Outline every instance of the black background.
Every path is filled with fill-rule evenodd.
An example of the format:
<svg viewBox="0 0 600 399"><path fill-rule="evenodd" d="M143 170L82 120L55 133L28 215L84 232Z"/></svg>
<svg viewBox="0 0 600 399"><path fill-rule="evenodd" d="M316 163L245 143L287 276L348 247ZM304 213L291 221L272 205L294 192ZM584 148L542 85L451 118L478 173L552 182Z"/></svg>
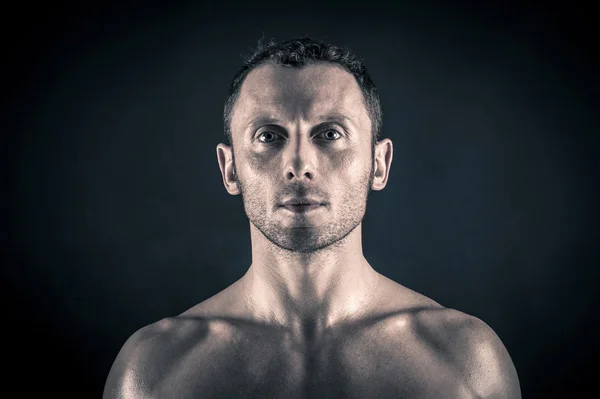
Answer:
<svg viewBox="0 0 600 399"><path fill-rule="evenodd" d="M261 35L281 40L306 35L348 47L362 57L381 94L384 111L384 135L394 142L394 157L388 187L371 195L364 225L364 254L377 271L448 306L485 320L503 340L517 368L524 397L567 397L596 385L598 347L597 296L595 292L599 266L597 224L598 72L592 7L582 4L536 6L520 2L504 2L489 6L461 3L419 2L419 6L402 4L293 2L243 5L225 2L164 4L104 1L40 6L24 3L5 7L2 17L3 72L2 167L5 172L2 230L5 363L9 369L6 386L17 388L22 396L33 391L68 397L100 397L108 371L123 342L139 327L181 312L221 290L241 276L250 264L249 229L240 198L228 196L222 185L214 148L222 140L222 105L231 79Z"/></svg>

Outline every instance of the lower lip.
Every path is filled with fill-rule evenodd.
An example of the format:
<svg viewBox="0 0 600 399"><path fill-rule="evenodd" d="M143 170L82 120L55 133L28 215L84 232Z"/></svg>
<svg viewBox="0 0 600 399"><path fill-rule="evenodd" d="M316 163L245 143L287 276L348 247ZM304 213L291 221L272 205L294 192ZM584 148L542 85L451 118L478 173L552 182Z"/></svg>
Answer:
<svg viewBox="0 0 600 399"><path fill-rule="evenodd" d="M284 205L283 208L291 212L296 213L304 213L309 212L322 206L323 205L317 204L313 204L315 205Z"/></svg>

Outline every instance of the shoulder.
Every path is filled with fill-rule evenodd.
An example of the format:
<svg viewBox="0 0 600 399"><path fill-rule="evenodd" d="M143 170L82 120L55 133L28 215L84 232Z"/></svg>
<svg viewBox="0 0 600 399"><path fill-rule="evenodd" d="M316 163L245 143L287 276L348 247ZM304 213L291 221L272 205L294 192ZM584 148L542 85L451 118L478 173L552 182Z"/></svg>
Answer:
<svg viewBox="0 0 600 399"><path fill-rule="evenodd" d="M201 345L210 335L211 325L209 321L199 318L172 317L161 320L140 329L130 336L120 350L111 368L105 384L103 398L118 398L122 399L145 398L152 397L165 372L193 345Z"/></svg>
<svg viewBox="0 0 600 399"><path fill-rule="evenodd" d="M236 283L226 289L177 316L166 318L142 328L129 337L120 350L109 372L104 389L103 399L131 399L155 397L169 382L168 378L176 378L177 372L182 369L182 361L218 356L223 362L223 354L231 350L232 344L240 340L242 329L251 324L244 318L234 294ZM203 364L194 364L194 369L201 369Z"/></svg>
<svg viewBox="0 0 600 399"><path fill-rule="evenodd" d="M431 299L396 283L388 279L384 279L389 290L383 290L388 304L384 309L390 317L384 319L395 322L390 325L400 326L405 331L409 330L414 338L436 354L439 359L461 376L476 397L521 398L517 373L511 358L500 338L487 324L478 318L456 310L444 307Z"/></svg>
<svg viewBox="0 0 600 399"><path fill-rule="evenodd" d="M421 310L415 313L413 326L418 337L435 348L443 360L459 374L477 397L512 398L521 398L518 378L514 365L503 343L491 327L478 318L456 310L441 307Z"/></svg>

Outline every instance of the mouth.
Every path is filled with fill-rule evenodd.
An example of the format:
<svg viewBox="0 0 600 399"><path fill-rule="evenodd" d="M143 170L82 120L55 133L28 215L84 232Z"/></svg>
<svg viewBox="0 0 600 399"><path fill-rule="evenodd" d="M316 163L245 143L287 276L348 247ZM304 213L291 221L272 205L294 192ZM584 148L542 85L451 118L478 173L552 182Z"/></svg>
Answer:
<svg viewBox="0 0 600 399"><path fill-rule="evenodd" d="M314 210L321 207L323 205L321 204L311 203L313 204L292 204L284 205L281 207L293 213L306 213Z"/></svg>

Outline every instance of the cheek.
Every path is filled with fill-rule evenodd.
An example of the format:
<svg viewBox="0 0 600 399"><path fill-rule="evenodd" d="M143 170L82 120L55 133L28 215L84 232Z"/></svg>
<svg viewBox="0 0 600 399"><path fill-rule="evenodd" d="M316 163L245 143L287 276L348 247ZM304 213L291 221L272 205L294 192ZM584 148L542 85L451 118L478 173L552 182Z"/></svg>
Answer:
<svg viewBox="0 0 600 399"><path fill-rule="evenodd" d="M264 183L265 178L270 177L276 172L276 168L273 165L273 160L264 154L252 153L245 153L243 155L246 161L244 167L244 174L248 180L254 180L261 179Z"/></svg>
<svg viewBox="0 0 600 399"><path fill-rule="evenodd" d="M341 153L339 157L332 157L329 161L331 170L335 170L339 177L339 179L344 181L348 184L354 184L362 180L365 173L370 173L370 163L369 159L364 157L363 154L355 150L350 150Z"/></svg>
<svg viewBox="0 0 600 399"><path fill-rule="evenodd" d="M324 179L333 183L336 181L352 185L362 181L364 175L370 173L371 167L370 158L370 154L365 155L361 149L345 149L340 151L326 153L324 152L318 155L318 171ZM264 183L269 179L276 179L281 171L281 158L269 152L260 153L254 152L247 152L242 154L246 160L244 174L248 180Z"/></svg>

